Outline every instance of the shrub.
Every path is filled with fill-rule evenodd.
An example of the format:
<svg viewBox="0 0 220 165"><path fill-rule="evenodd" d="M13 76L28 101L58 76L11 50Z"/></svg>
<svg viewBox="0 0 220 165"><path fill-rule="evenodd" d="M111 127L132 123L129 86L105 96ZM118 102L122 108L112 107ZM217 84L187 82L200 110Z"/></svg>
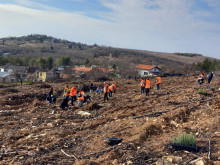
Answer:
<svg viewBox="0 0 220 165"><path fill-rule="evenodd" d="M173 137L173 141L172 144L177 144L181 145L190 146L196 147L196 138L191 134L193 133L188 134L184 133L184 134L179 133L181 134L178 134L177 138L175 137Z"/></svg>
<svg viewBox="0 0 220 165"><path fill-rule="evenodd" d="M198 92L200 94L207 94L207 91L204 89L199 89Z"/></svg>

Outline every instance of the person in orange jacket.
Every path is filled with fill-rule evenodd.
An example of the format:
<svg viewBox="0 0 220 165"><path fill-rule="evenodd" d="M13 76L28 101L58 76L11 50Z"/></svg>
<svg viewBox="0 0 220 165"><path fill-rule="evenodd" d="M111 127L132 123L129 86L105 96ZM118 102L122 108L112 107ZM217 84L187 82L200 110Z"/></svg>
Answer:
<svg viewBox="0 0 220 165"><path fill-rule="evenodd" d="M104 96L104 103L106 99L108 102L108 99L109 87L107 83L105 81L104 83L104 90L103 88Z"/></svg>
<svg viewBox="0 0 220 165"><path fill-rule="evenodd" d="M78 106L81 107L82 107L82 105L85 99L85 94L83 90L81 90L80 92L79 90L78 97Z"/></svg>
<svg viewBox="0 0 220 165"><path fill-rule="evenodd" d="M146 82L144 78L141 78L140 87L141 85L141 94L144 94L145 85L147 84L145 84Z"/></svg>
<svg viewBox="0 0 220 165"><path fill-rule="evenodd" d="M146 81L145 91L146 89L146 96L149 96L149 94L151 86L151 82L148 78Z"/></svg>
<svg viewBox="0 0 220 165"><path fill-rule="evenodd" d="M162 82L161 77L158 76L156 79L157 89L158 91L160 87L160 85Z"/></svg>
<svg viewBox="0 0 220 165"><path fill-rule="evenodd" d="M109 97L112 97L112 93L115 93L116 91L116 86L117 88L116 84L112 84L109 88Z"/></svg>
<svg viewBox="0 0 220 165"><path fill-rule="evenodd" d="M71 89L70 93L71 99L71 104L73 107L73 103L78 99L76 98L77 92L77 87L79 86L74 87L74 85Z"/></svg>
<svg viewBox="0 0 220 165"><path fill-rule="evenodd" d="M67 84L64 90L64 94L66 101L66 105L64 106L68 107L68 103L70 94L70 89L68 85Z"/></svg>

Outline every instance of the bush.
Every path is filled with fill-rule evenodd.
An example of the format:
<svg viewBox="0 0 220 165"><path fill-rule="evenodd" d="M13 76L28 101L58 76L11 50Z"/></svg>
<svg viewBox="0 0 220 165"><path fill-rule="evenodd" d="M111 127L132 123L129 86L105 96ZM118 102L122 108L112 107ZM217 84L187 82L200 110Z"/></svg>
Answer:
<svg viewBox="0 0 220 165"><path fill-rule="evenodd" d="M187 146L191 146L196 147L196 138L191 134L193 133L188 134L184 133L185 134L178 134L177 138L175 137L173 137L173 141L172 144L177 144Z"/></svg>
<svg viewBox="0 0 220 165"><path fill-rule="evenodd" d="M205 94L206 96L207 92L205 89L199 89L198 92L200 94Z"/></svg>

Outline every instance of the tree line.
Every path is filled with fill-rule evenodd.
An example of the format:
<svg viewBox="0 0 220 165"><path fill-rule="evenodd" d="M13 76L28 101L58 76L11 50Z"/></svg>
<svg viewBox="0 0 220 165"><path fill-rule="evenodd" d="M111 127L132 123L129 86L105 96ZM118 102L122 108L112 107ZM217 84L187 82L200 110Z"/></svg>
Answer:
<svg viewBox="0 0 220 165"><path fill-rule="evenodd" d="M46 69L51 70L54 66L58 66L62 65L64 66L68 66L72 64L71 58L68 56L61 57L54 60L54 58L50 56L48 57L33 58L28 56L20 57L15 56L11 56L3 57L5 56L0 56L0 65L12 64L15 65L20 66L33 67L37 67L41 69L46 70Z"/></svg>

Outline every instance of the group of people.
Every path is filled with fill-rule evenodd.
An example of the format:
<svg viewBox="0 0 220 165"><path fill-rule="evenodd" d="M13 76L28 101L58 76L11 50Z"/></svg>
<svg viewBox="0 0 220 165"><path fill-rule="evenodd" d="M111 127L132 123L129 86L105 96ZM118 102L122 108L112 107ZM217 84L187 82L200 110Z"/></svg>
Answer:
<svg viewBox="0 0 220 165"><path fill-rule="evenodd" d="M90 96L85 94L86 93L82 90L77 91L78 87L79 86L72 86L72 88L68 88L70 87L67 85L66 86L63 93L64 93L63 95L64 97L60 104L60 106L62 109L66 109L64 108L69 106L68 105L69 100L71 100L71 105L74 106L74 101L75 103L78 99L78 106L80 107L85 103L92 100L91 99ZM116 92L116 84L108 85L108 83L104 82L104 88L102 88L98 87L96 90L96 94L101 94L103 91L104 95L104 102L109 99L108 98L108 97L112 97L112 94ZM51 88L47 97L47 101L48 100L50 105L53 103L55 103L56 105L57 93L55 89ZM91 82L90 83L90 93L93 93L94 89L95 88Z"/></svg>
<svg viewBox="0 0 220 165"><path fill-rule="evenodd" d="M103 91L104 95L104 102L107 101L108 101L109 97L112 97L112 94L115 93L116 93L116 89L117 85L116 84L108 85L108 83L104 82L104 87Z"/></svg>
<svg viewBox="0 0 220 165"><path fill-rule="evenodd" d="M150 90L152 88L150 79L148 78L141 78L140 87L141 85L141 94L147 93L146 94L146 96L149 96ZM158 91L160 89L160 85L162 82L162 81L161 77L157 76L159 77L156 77L156 81L157 89Z"/></svg>
<svg viewBox="0 0 220 165"><path fill-rule="evenodd" d="M198 78L198 81L197 81L199 85L200 88L204 82L205 78L204 73L201 73ZM207 76L207 83L210 84L212 79L214 75L213 71L212 73L211 71Z"/></svg>

